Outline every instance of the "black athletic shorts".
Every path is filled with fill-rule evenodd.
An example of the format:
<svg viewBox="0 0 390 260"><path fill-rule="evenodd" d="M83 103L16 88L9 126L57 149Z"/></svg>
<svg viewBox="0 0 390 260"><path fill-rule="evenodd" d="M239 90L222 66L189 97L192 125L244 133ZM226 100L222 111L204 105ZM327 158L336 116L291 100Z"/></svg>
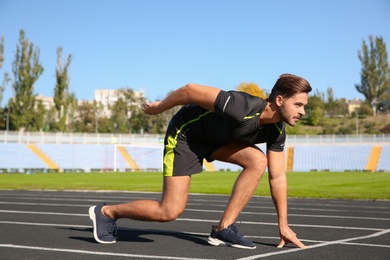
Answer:
<svg viewBox="0 0 390 260"><path fill-rule="evenodd" d="M209 116L210 111L205 111L192 119L187 121L184 114L194 114L190 113L183 113L183 111L179 111L172 119L168 127L165 138L165 142L163 164L163 176L186 176L202 172L203 168L203 160L213 161L209 156L224 144L218 144L199 141L201 140L194 140L194 135L189 132L199 131L199 121L204 117ZM195 109L203 109L201 108L192 107Z"/></svg>

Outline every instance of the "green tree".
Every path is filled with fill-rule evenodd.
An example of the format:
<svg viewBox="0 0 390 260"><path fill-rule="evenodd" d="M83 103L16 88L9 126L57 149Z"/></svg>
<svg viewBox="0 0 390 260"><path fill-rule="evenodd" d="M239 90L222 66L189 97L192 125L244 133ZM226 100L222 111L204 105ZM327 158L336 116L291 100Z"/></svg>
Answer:
<svg viewBox="0 0 390 260"><path fill-rule="evenodd" d="M23 30L20 30L19 45L17 45L16 53L12 68L15 79L12 85L15 94L14 98L10 100L9 105L11 122L15 129L25 129L27 130L34 129L34 118L35 114L31 111L35 111L35 102L34 85L44 70L39 61L39 56L40 52L38 47L34 48L34 45L25 38L25 34Z"/></svg>
<svg viewBox="0 0 390 260"><path fill-rule="evenodd" d="M376 115L377 105L382 101L386 100L390 86L390 68L387 54L386 45L382 37L374 37L370 35L369 38L369 46L363 39L362 49L357 53L362 65L361 74L361 83L355 85L356 89L365 96L367 102L371 105L374 115Z"/></svg>
<svg viewBox="0 0 390 260"><path fill-rule="evenodd" d="M95 132L95 125L96 121L94 104L84 101L78 106L77 107L77 113L78 117L74 119L74 128L76 132L84 132L91 133Z"/></svg>
<svg viewBox="0 0 390 260"><path fill-rule="evenodd" d="M163 113L156 115L148 115L149 120L149 124L148 126L145 130L150 133L155 134L164 134L171 118L183 107L181 106L176 106L172 108L163 112ZM168 96L174 91L169 91L166 96Z"/></svg>
<svg viewBox="0 0 390 260"><path fill-rule="evenodd" d="M36 108L33 112L34 116L33 118L33 122L32 126L33 126L32 130L38 131L42 131L44 129L45 121L45 116L47 112L42 102L43 101L39 101L37 105L36 103Z"/></svg>
<svg viewBox="0 0 390 260"><path fill-rule="evenodd" d="M10 79L7 72L4 72L4 75L2 83L0 85L0 128L8 130L9 115L9 111L8 108L3 109L2 106L3 95L4 91L10 80ZM0 42L0 68L1 70L4 60L4 36L2 36Z"/></svg>
<svg viewBox="0 0 390 260"><path fill-rule="evenodd" d="M323 110L325 105L324 100L323 94L321 92L317 91L314 95L310 95L308 99L308 103L305 108L305 110L306 114L304 118L304 122L308 125L315 126L319 125L323 117Z"/></svg>
<svg viewBox="0 0 390 260"><path fill-rule="evenodd" d="M114 111L113 120L115 120L115 124L117 127L116 131L131 133L141 133L149 128L149 116L142 112L141 108L141 104L146 101L142 95L137 95L132 89L127 87L117 90L118 100L114 106L115 107ZM123 120L122 117L127 119L123 122L119 122L118 120ZM128 124L124 124L125 121Z"/></svg>
<svg viewBox="0 0 390 260"><path fill-rule="evenodd" d="M68 131L72 132L75 130L74 126L75 120L77 113L78 104L77 99L75 93L72 92L68 97L68 103L69 101L68 108L68 116L69 120L68 125Z"/></svg>
<svg viewBox="0 0 390 260"><path fill-rule="evenodd" d="M263 89L262 89L255 83L249 82L251 83L242 82L244 83L240 83L235 90L245 92L250 94L256 96L263 98L267 97L266 96L266 95Z"/></svg>
<svg viewBox="0 0 390 260"><path fill-rule="evenodd" d="M338 104L337 100L334 95L333 89L330 87L328 87L326 93L326 101L324 105L324 110L325 110L327 115L331 117L337 115L337 108Z"/></svg>
<svg viewBox="0 0 390 260"><path fill-rule="evenodd" d="M7 85L10 80L7 72L4 72L4 75L2 83L0 86L0 108L2 103L3 95L4 91ZM1 70L4 60L4 36L2 36L0 42L0 68Z"/></svg>
<svg viewBox="0 0 390 260"><path fill-rule="evenodd" d="M349 114L347 100L345 98L341 98L336 101L336 109L335 113L338 115L347 116Z"/></svg>
<svg viewBox="0 0 390 260"><path fill-rule="evenodd" d="M56 83L54 91L54 100L55 108L57 112L58 124L58 129L62 132L66 130L66 125L68 117L68 110L69 106L72 102L72 98L75 96L70 95L69 90L69 79L68 72L70 64L72 59L72 55L70 53L65 64L64 65L61 59L62 57L62 47L57 47L57 58L56 79Z"/></svg>
<svg viewBox="0 0 390 260"><path fill-rule="evenodd" d="M4 36L2 35L0 43L0 67L1 69L4 59Z"/></svg>
<svg viewBox="0 0 390 260"><path fill-rule="evenodd" d="M129 133L129 121L131 118L131 114L127 103L124 99L120 97L114 104L111 108L111 115L110 120L112 128L111 132L118 133Z"/></svg>

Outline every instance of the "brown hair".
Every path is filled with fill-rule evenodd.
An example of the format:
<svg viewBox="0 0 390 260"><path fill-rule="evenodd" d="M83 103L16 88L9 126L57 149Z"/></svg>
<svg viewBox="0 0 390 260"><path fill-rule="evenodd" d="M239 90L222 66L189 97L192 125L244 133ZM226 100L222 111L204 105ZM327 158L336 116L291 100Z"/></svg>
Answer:
<svg viewBox="0 0 390 260"><path fill-rule="evenodd" d="M309 83L305 79L295 75L291 74L282 74L278 79L275 84L268 99L270 103L275 101L277 96L280 95L284 98L289 98L296 94L303 93L309 93L312 89Z"/></svg>

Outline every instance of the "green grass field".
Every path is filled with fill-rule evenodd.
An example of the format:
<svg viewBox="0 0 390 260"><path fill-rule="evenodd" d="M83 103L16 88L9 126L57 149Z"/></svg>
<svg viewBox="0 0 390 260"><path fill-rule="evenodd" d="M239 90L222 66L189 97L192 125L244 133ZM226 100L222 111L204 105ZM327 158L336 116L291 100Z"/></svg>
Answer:
<svg viewBox="0 0 390 260"><path fill-rule="evenodd" d="M104 190L127 191L140 191L161 192L162 188L162 178L161 173L151 172L129 172L127 173L45 173L23 174L0 174L0 189L9 189L26 190L30 189L47 190ZM390 173L348 172L309 172L301 173L295 172L287 174L289 185L289 197L312 198L353 199L376 200L390 200ZM205 172L204 173L193 175L191 185L190 193L225 194L230 194L232 188L238 172ZM265 173L255 194L262 196L269 196L268 176Z"/></svg>

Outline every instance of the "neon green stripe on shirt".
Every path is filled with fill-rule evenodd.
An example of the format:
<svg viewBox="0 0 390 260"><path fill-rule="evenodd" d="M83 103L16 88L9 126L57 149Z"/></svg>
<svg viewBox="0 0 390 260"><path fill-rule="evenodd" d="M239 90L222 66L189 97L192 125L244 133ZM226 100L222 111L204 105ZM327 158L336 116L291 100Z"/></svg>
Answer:
<svg viewBox="0 0 390 260"><path fill-rule="evenodd" d="M203 117L210 113L212 111L208 111L189 121L181 126L177 131L175 137L169 136L167 140L167 144L165 147L165 152L163 160L164 165L163 174L165 176L173 176L174 160L174 149L176 148L177 144L177 139L179 135L183 128L190 124L199 120Z"/></svg>

